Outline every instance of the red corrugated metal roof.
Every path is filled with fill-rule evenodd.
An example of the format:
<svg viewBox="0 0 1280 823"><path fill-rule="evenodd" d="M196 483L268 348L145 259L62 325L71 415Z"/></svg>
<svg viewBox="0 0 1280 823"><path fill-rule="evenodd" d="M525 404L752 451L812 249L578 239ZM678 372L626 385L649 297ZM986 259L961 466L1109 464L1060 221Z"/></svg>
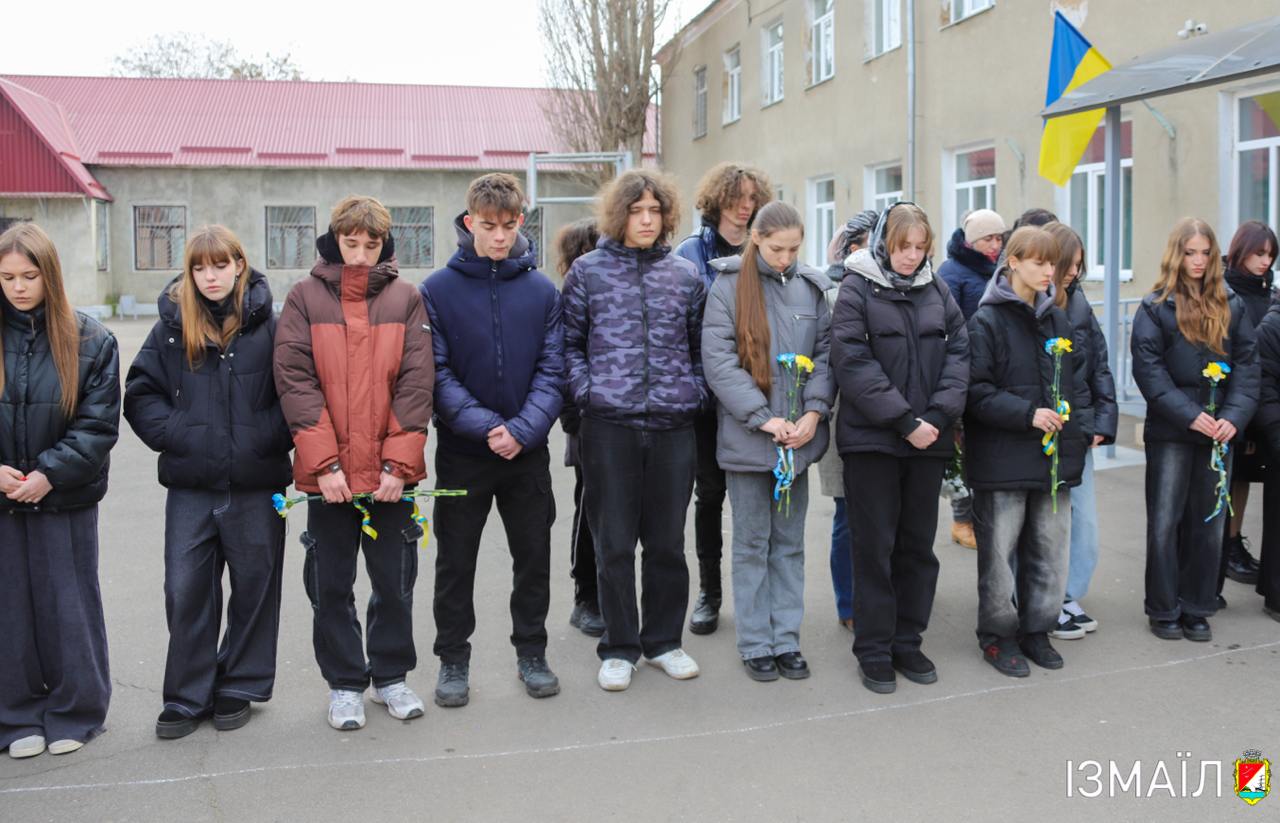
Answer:
<svg viewBox="0 0 1280 823"><path fill-rule="evenodd" d="M63 195L85 195L99 199L110 199L109 195L84 166L80 149L62 108L56 103L20 85L0 78L0 132L5 138L0 144L0 192L8 194Z"/></svg>
<svg viewBox="0 0 1280 823"><path fill-rule="evenodd" d="M555 91L544 89L275 81L31 76L6 75L1 77L59 105L82 151L78 154L85 164L111 166L336 167L430 169L525 169L528 152L561 152L569 150L555 137L543 107ZM645 149L646 158L654 153L652 117Z"/></svg>

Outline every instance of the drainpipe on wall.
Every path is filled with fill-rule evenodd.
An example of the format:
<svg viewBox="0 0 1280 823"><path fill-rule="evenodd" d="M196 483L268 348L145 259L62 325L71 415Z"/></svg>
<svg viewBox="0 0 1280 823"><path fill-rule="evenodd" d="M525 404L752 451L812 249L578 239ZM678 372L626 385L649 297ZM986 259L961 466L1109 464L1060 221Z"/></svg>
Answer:
<svg viewBox="0 0 1280 823"><path fill-rule="evenodd" d="M907 115L905 177L904 183L905 199L914 202L916 198L916 62L915 35L915 0L906 0L906 73L907 95Z"/></svg>

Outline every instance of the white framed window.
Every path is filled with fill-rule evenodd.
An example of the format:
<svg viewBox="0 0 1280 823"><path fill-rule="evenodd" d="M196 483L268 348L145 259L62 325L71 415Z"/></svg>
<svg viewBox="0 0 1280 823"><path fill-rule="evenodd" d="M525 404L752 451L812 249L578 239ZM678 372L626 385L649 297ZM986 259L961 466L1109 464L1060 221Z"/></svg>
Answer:
<svg viewBox="0 0 1280 823"><path fill-rule="evenodd" d="M824 269L827 265L826 250L835 232L835 177L827 176L809 180L809 216L807 233L810 241L809 257L811 265Z"/></svg>
<svg viewBox="0 0 1280 823"><path fill-rule="evenodd" d="M133 210L134 224L134 270L170 270L180 268L185 247L186 206L135 206Z"/></svg>
<svg viewBox="0 0 1280 823"><path fill-rule="evenodd" d="M809 0L811 45L811 73L810 82L815 85L831 78L834 74L834 0Z"/></svg>
<svg viewBox="0 0 1280 823"><path fill-rule="evenodd" d="M784 84L783 61L784 54L783 23L779 20L767 26L762 30L763 50L762 79L763 105L767 106L782 100L784 95Z"/></svg>
<svg viewBox="0 0 1280 823"><path fill-rule="evenodd" d="M950 22L955 23L981 11L985 10L994 6L994 0L951 0L950 9Z"/></svg>
<svg viewBox="0 0 1280 823"><path fill-rule="evenodd" d="M868 166L865 171L864 208L870 208L882 212L895 203L901 201L903 194L903 170L900 161L874 166Z"/></svg>
<svg viewBox="0 0 1280 823"><path fill-rule="evenodd" d="M783 202L790 202L789 197L789 192L783 185L774 185L774 199Z"/></svg>
<svg viewBox="0 0 1280 823"><path fill-rule="evenodd" d="M388 208L392 219L391 233L394 239L397 262L400 268L424 268L433 266L434 222L434 208L429 206L419 207L393 207Z"/></svg>
<svg viewBox="0 0 1280 823"><path fill-rule="evenodd" d="M314 206L266 206L267 269L306 269L313 261L316 236L316 211Z"/></svg>
<svg viewBox="0 0 1280 823"><path fill-rule="evenodd" d="M735 46L724 54L724 66L725 74L723 124L737 121L741 116L742 71L740 46Z"/></svg>
<svg viewBox="0 0 1280 823"><path fill-rule="evenodd" d="M1233 167L1235 226L1250 220L1260 220L1272 227L1280 226L1280 89L1239 96L1235 99Z"/></svg>
<svg viewBox="0 0 1280 823"><path fill-rule="evenodd" d="M996 199L995 150L994 145L988 145L950 151L943 163L943 196L945 237L950 235L959 224L965 214L974 209L997 209Z"/></svg>
<svg viewBox="0 0 1280 823"><path fill-rule="evenodd" d="M109 211L107 203L101 200L94 200L95 235L95 251L97 271L104 272L109 270Z"/></svg>
<svg viewBox="0 0 1280 823"><path fill-rule="evenodd" d="M869 6L866 18L869 27L868 34L868 57L873 58L902 46L901 0L867 0Z"/></svg>
<svg viewBox="0 0 1280 823"><path fill-rule="evenodd" d="M694 69L694 114L693 137L697 139L705 136L707 132L707 69L705 65Z"/></svg>
<svg viewBox="0 0 1280 823"><path fill-rule="evenodd" d="M1105 206L1105 122L1095 133L1068 183L1056 191L1055 212L1080 235L1085 245L1084 273L1089 280L1104 278ZM1132 234L1133 216L1132 187L1132 122L1121 121L1121 280L1132 280Z"/></svg>

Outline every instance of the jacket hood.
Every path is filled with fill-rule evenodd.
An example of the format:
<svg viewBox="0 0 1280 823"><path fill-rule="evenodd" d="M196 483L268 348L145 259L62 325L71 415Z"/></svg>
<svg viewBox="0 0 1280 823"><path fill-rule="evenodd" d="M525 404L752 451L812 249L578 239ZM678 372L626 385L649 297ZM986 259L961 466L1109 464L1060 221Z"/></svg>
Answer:
<svg viewBox="0 0 1280 823"><path fill-rule="evenodd" d="M267 278L258 270L249 268L249 280L244 296L241 318L241 328L247 331L264 322L272 313L273 298ZM161 292L157 300L157 305L160 317L169 327L180 331L182 326L180 305L170 297L171 290L181 279L183 275L177 275Z"/></svg>
<svg viewBox="0 0 1280 823"><path fill-rule="evenodd" d="M901 201L892 205L881 214L869 239L866 247L879 265L883 272L891 271L890 257L886 245L886 237L888 217L893 210L902 206L916 205L907 201ZM927 267L931 267L930 258L927 254L915 273L918 274ZM913 283L912 288L917 288Z"/></svg>
<svg viewBox="0 0 1280 823"><path fill-rule="evenodd" d="M948 258L958 263L984 279L989 279L996 270L997 262L991 260L986 256L966 244L963 228L957 228L953 233L947 245L947 252Z"/></svg>
<svg viewBox="0 0 1280 823"><path fill-rule="evenodd" d="M646 249L632 248L606 235L601 235L597 243L597 249L606 251L615 255L649 261L660 259L668 255L671 251L670 245L660 242Z"/></svg>
<svg viewBox="0 0 1280 823"><path fill-rule="evenodd" d="M844 267L849 271L860 275L875 284L887 288L894 288L879 261L874 257L870 248L864 248L855 252L845 260ZM909 288L913 290L926 287L933 279L933 272L931 264L927 258L911 280Z"/></svg>
<svg viewBox="0 0 1280 823"><path fill-rule="evenodd" d="M343 260L336 236L331 228L316 239L317 251L323 261L335 264L342 264ZM394 236L389 233L385 239L376 266L384 263L394 258L395 250Z"/></svg>
<svg viewBox="0 0 1280 823"><path fill-rule="evenodd" d="M1025 302L1015 292L1008 278L1006 269L1002 268L990 279L978 306L1014 303L1026 306ZM1054 307L1053 294L1053 285L1045 293L1037 293L1034 299L1034 314L1037 319L1041 318Z"/></svg>
<svg viewBox="0 0 1280 823"><path fill-rule="evenodd" d="M379 293L389 283L398 277L398 266L394 254L394 241L390 234L385 242L378 263L372 267L348 266L341 262L341 254L331 231L317 239L316 243L320 256L311 270L310 275L324 281L331 291L341 296L343 292L343 276L345 271L351 271L357 277L362 275L365 279L363 292L369 298Z"/></svg>
<svg viewBox="0 0 1280 823"><path fill-rule="evenodd" d="M830 287L829 278L820 270L800 263L796 261L786 272L780 273L763 266L758 266L760 273L773 279L783 282L798 276L807 279L823 291ZM719 258L709 261L708 265L718 273L725 274L735 274L741 272L742 260L742 255L736 255L729 257Z"/></svg>
<svg viewBox="0 0 1280 823"><path fill-rule="evenodd" d="M475 248L474 235L466 228L463 218L468 214L464 211L456 217L453 223L457 237L457 249L449 260L448 266L472 277L488 278L495 263L490 258L478 256ZM521 273L536 268L536 248L523 233L518 233L507 257L496 263L496 275L502 279L509 279Z"/></svg>

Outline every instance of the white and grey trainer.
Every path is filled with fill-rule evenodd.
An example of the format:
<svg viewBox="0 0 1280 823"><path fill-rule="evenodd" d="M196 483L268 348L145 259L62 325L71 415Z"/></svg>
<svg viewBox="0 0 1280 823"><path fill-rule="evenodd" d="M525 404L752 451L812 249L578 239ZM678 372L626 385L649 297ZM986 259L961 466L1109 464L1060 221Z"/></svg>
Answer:
<svg viewBox="0 0 1280 823"><path fill-rule="evenodd" d="M390 715L394 718L400 720L414 719L424 715L424 703L403 681L383 687L376 688L372 699L375 703L386 706Z"/></svg>
<svg viewBox="0 0 1280 823"><path fill-rule="evenodd" d="M328 715L329 726L337 730L355 730L363 728L366 722L363 700L364 696L363 691L335 689L330 691L330 703Z"/></svg>

